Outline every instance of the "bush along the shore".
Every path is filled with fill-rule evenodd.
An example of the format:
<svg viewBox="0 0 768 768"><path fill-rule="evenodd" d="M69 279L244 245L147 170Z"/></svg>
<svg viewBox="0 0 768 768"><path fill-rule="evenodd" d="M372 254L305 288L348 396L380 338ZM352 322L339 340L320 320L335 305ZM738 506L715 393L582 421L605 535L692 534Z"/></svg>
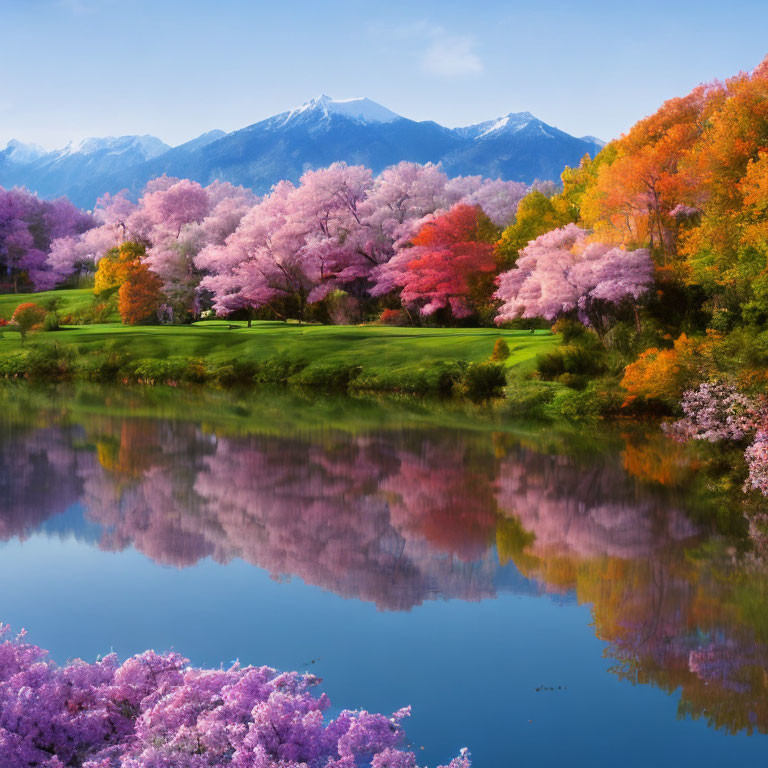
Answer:
<svg viewBox="0 0 768 768"><path fill-rule="evenodd" d="M213 361L191 356L175 356L164 358L135 358L125 351L108 344L98 351L79 351L71 346L56 342L38 344L0 356L0 379L55 383L65 381L173 386L203 384L224 388L269 385L302 387L331 392L373 392L415 395L455 395L478 399L502 395L507 383L504 365L496 362L440 361L402 366L396 369L378 368L374 369L343 361L314 362L280 353L259 361L232 359Z"/></svg>

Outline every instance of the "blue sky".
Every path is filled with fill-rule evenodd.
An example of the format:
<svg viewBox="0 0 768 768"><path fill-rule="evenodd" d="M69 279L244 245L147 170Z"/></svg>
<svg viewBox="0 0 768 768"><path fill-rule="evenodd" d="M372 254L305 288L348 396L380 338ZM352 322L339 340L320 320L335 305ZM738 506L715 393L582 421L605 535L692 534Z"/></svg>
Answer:
<svg viewBox="0 0 768 768"><path fill-rule="evenodd" d="M616 136L670 97L683 94L702 81L724 77L755 66L768 52L768 0L717 2L685 0L604 1L516 0L391 2L215 0L0 0L0 146L13 137L52 148L93 135L151 133L174 145L214 128L232 130L293 107L324 91L335 98L366 96L409 118L435 120L449 126L472 124L514 111L528 111L574 135Z"/></svg>

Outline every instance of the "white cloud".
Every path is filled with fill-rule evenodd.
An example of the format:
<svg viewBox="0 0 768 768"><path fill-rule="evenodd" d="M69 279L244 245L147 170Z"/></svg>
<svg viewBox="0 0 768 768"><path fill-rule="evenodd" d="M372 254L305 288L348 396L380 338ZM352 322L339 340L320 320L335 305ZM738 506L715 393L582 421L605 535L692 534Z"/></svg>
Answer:
<svg viewBox="0 0 768 768"><path fill-rule="evenodd" d="M386 36L390 39L400 39L406 43L410 53L418 56L420 68L425 74L441 77L456 77L476 75L482 72L484 68L483 62L476 50L477 42L472 35L454 34L442 26L432 23L425 19L386 30Z"/></svg>
<svg viewBox="0 0 768 768"><path fill-rule="evenodd" d="M452 77L477 74L483 71L483 62L475 51L476 41L470 36L448 34L441 26L432 30L432 41L422 56L421 63L422 70L429 74L446 77Z"/></svg>

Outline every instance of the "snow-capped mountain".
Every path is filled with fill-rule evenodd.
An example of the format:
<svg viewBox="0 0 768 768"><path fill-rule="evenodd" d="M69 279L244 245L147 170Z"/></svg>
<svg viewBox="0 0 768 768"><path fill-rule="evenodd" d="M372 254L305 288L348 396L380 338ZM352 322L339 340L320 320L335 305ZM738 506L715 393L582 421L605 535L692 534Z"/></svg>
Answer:
<svg viewBox="0 0 768 768"><path fill-rule="evenodd" d="M283 178L296 182L307 169L323 167L337 160L367 165L377 172L400 161L441 162L450 175L479 175L530 182L536 179L557 179L566 165L576 165L584 154L598 152L603 143L591 137L576 138L542 122L528 112L515 113L474 125L451 129L430 121L412 121L367 98L336 100L324 94L295 108L232 132L212 131L172 149L153 136L129 136L90 140L50 153L38 154L17 142L0 152L0 186L25 186L48 198L64 194L82 207L91 207L100 194L126 189L136 196L148 180L164 173L205 183L218 179L248 186L261 194Z"/></svg>
<svg viewBox="0 0 768 768"><path fill-rule="evenodd" d="M283 125L293 122L308 119L328 118L332 115L339 115L361 123L387 123L402 119L401 116L367 98L354 98L339 100L335 100L324 94L286 113L276 116L276 119L284 118Z"/></svg>
<svg viewBox="0 0 768 768"><path fill-rule="evenodd" d="M90 207L101 193L101 186L109 186L104 180L163 154L169 150L169 146L153 135L89 138L76 145L71 143L62 149L49 152L33 154L27 162L14 161L13 157L3 157L8 148L0 156L0 186L23 186L45 197L56 197L65 195L87 182L94 197L77 200L78 204Z"/></svg>
<svg viewBox="0 0 768 768"><path fill-rule="evenodd" d="M13 139L8 142L4 150L0 151L0 163L4 160L10 163L22 165L31 163L47 153L41 146L29 143L29 144Z"/></svg>
<svg viewBox="0 0 768 768"><path fill-rule="evenodd" d="M495 120L456 129L457 133L469 141L457 151L441 158L444 168L452 175L474 174L481 173L489 177L524 181L529 183L535 179L547 179L558 180L565 166L575 166L585 154L595 155L604 145L597 140L577 138L545 123L528 112L509 114Z"/></svg>

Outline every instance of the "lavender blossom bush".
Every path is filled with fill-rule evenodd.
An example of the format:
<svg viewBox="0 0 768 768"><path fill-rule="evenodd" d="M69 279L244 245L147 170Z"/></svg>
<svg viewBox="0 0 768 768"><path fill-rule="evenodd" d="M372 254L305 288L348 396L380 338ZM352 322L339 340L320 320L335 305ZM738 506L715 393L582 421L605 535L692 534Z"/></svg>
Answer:
<svg viewBox="0 0 768 768"><path fill-rule="evenodd" d="M331 705L325 693L315 697L310 690L320 681L313 676L294 672L282 673L267 667L232 667L224 671L192 668L187 659L173 652L161 655L149 650L120 664L113 653L92 664L77 660L61 667L48 660L46 651L25 641L24 633L10 638L8 627L0 626L0 754L3 768L257 768L417 768L414 753L399 748L405 739L400 723L411 711L405 707L389 717L364 711L342 711L337 718L326 722L323 712ZM446 768L470 768L466 750Z"/></svg>
<svg viewBox="0 0 768 768"><path fill-rule="evenodd" d="M759 490L764 496L768 496L768 430L766 426L766 413L764 404L741 393L734 386L723 383L703 383L695 390L689 390L684 394L681 406L685 417L666 427L667 434L679 440L698 439L713 442L724 440L740 441L754 434L754 440L745 452L749 474L744 486L745 491L752 489Z"/></svg>

